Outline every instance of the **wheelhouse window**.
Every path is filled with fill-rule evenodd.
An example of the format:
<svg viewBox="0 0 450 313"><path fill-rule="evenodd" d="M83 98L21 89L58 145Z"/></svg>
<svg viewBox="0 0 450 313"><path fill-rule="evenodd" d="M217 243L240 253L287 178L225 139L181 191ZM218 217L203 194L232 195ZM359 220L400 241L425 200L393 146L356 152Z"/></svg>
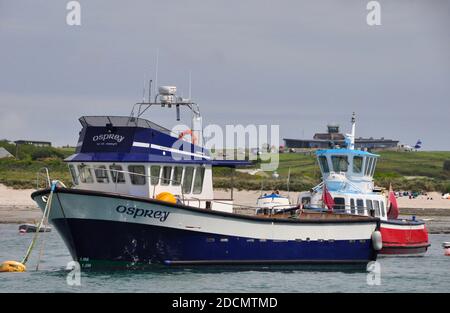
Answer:
<svg viewBox="0 0 450 313"><path fill-rule="evenodd" d="M356 173L360 173L362 172L363 158L360 156L354 156L353 161L353 172Z"/></svg>
<svg viewBox="0 0 450 313"><path fill-rule="evenodd" d="M365 176L369 176L370 171L372 163L372 159L374 158L368 157L366 158L365 171Z"/></svg>
<svg viewBox="0 0 450 313"><path fill-rule="evenodd" d="M146 166L140 165L130 165L129 167L128 165L128 170L130 173L130 178L131 184L136 185L144 185L146 184L145 167Z"/></svg>
<svg viewBox="0 0 450 313"><path fill-rule="evenodd" d="M185 170L185 172L183 180L183 189L182 187L183 193L189 193L191 192L192 180L193 180L194 168L192 167L186 167Z"/></svg>
<svg viewBox="0 0 450 313"><path fill-rule="evenodd" d="M329 169L328 162L326 156L319 156L319 158L318 158L320 166L324 174L325 173L329 173Z"/></svg>
<svg viewBox="0 0 450 313"><path fill-rule="evenodd" d="M350 200L350 204L351 214L355 214L356 212L355 200L352 198Z"/></svg>
<svg viewBox="0 0 450 313"><path fill-rule="evenodd" d="M362 199L358 199L356 200L358 213L359 214L363 215L364 213L365 208L364 205L364 201Z"/></svg>
<svg viewBox="0 0 450 313"><path fill-rule="evenodd" d="M93 183L94 181L91 168L85 165L78 165L78 170L80 174L80 181L83 183Z"/></svg>
<svg viewBox="0 0 450 313"><path fill-rule="evenodd" d="M106 166L99 166L94 169L95 176L98 183L109 183L109 179L107 171Z"/></svg>
<svg viewBox="0 0 450 313"><path fill-rule="evenodd" d="M193 190L193 193L195 194L199 194L202 192L203 182L204 180L205 168L201 166L199 167L197 167L195 175Z"/></svg>
<svg viewBox="0 0 450 313"><path fill-rule="evenodd" d="M332 160L333 170L336 172L347 172L348 168L348 161L347 156L332 156Z"/></svg>
<svg viewBox="0 0 450 313"><path fill-rule="evenodd" d="M370 176L372 176L373 178L374 175L377 162L377 158L373 158L372 166L371 169Z"/></svg>
<svg viewBox="0 0 450 313"><path fill-rule="evenodd" d="M76 171L75 166L71 164L69 164L69 169L74 185L78 185L79 183L78 177Z"/></svg>
<svg viewBox="0 0 450 313"><path fill-rule="evenodd" d="M170 166L165 166L163 167L162 176L161 185L166 185L166 186L170 184L172 169L172 167Z"/></svg>
<svg viewBox="0 0 450 313"><path fill-rule="evenodd" d="M380 201L381 214L383 218L384 217L386 216L386 215L384 203L384 201Z"/></svg>
<svg viewBox="0 0 450 313"><path fill-rule="evenodd" d="M125 183L125 176L123 172L122 166L118 165L111 165L109 167L112 180L113 183Z"/></svg>
<svg viewBox="0 0 450 313"><path fill-rule="evenodd" d="M369 162L370 160L371 159L367 157L365 158L364 169L364 175L367 175Z"/></svg>
<svg viewBox="0 0 450 313"><path fill-rule="evenodd" d="M374 212L375 210L375 215L376 217L380 217L381 213L380 211L379 202L376 200L373 201Z"/></svg>
<svg viewBox="0 0 450 313"><path fill-rule="evenodd" d="M373 205L372 200L366 200L366 206L368 211L370 215L373 215Z"/></svg>
<svg viewBox="0 0 450 313"><path fill-rule="evenodd" d="M334 200L335 205L334 208L335 210L339 210L341 211L345 210L345 198L339 197L335 197Z"/></svg>
<svg viewBox="0 0 450 313"><path fill-rule="evenodd" d="M176 166L174 167L172 183L173 186L177 186L181 185L181 181L183 172L183 167L181 166Z"/></svg>
<svg viewBox="0 0 450 313"><path fill-rule="evenodd" d="M154 185L158 185L159 183L160 174L161 168L160 166L151 166L150 174L151 178L151 184Z"/></svg>

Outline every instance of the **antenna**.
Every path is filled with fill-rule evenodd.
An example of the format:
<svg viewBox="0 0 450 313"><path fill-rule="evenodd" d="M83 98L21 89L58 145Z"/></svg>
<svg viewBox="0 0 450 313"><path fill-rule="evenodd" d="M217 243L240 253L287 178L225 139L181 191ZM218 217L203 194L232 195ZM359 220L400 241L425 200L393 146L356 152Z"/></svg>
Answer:
<svg viewBox="0 0 450 313"><path fill-rule="evenodd" d="M150 78L149 82L148 97L148 103L152 102L151 101L151 93L152 81Z"/></svg>
<svg viewBox="0 0 450 313"><path fill-rule="evenodd" d="M355 132L356 120L356 116L355 112L353 112L351 120L352 125L351 140L351 149L354 149L355 147Z"/></svg>
<svg viewBox="0 0 450 313"><path fill-rule="evenodd" d="M145 98L146 88L146 81L144 77L143 93L142 100L142 102L145 102Z"/></svg>
<svg viewBox="0 0 450 313"><path fill-rule="evenodd" d="M189 90L188 99L192 99L191 96L191 71L189 71Z"/></svg>
<svg viewBox="0 0 450 313"><path fill-rule="evenodd" d="M356 117L355 112L353 112L351 120L352 127L351 129L351 133L345 135L345 144L348 149L353 150L355 149L355 135Z"/></svg>
<svg viewBox="0 0 450 313"><path fill-rule="evenodd" d="M157 48L156 61L156 65L155 82L155 94L157 94L156 88L158 88L158 78L159 62L159 48Z"/></svg>

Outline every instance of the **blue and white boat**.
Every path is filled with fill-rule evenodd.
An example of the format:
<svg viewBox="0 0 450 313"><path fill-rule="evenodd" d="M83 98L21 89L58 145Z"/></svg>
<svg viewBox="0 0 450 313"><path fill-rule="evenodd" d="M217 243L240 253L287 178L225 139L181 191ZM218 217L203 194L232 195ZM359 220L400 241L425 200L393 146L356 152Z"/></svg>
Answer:
<svg viewBox="0 0 450 313"><path fill-rule="evenodd" d="M257 199L256 210L256 214L276 214L284 211L293 207L288 197L280 195L278 191L275 191L270 194L266 194L262 195Z"/></svg>
<svg viewBox="0 0 450 313"><path fill-rule="evenodd" d="M360 215L373 216L380 219L380 229L382 237L382 248L379 254L386 255L392 255L415 256L424 255L430 245L426 226L423 220L399 218L399 210L396 204L395 196L392 190L388 192L382 188L374 186L374 175L379 155L365 151L355 149L355 134L356 120L354 112L351 120L352 126L351 134L346 134L345 138L344 147L337 147L330 149L316 151L317 160L324 180L310 191L299 193L298 204L311 209L323 210L329 205L331 210ZM333 199L332 203L327 205L325 197L326 193Z"/></svg>
<svg viewBox="0 0 450 313"><path fill-rule="evenodd" d="M73 187L54 186L33 192L32 197L44 211L47 205L49 219L62 237L74 260L80 262L83 268L110 267L140 268L155 263L170 265L217 264L260 264L341 263L364 264L375 259L380 248L379 220L372 217L322 212L307 212L295 207L277 214L259 215L244 215L233 213L233 199L215 199L213 191L212 168L216 166L233 167L248 165L247 161L225 160L214 160L201 143L202 135L201 118L197 104L189 100L178 98L174 87L161 87L153 102L138 103L138 113L120 117L108 116L86 116L79 118L82 126L75 154L66 159L73 181ZM190 142L153 122L141 118L143 112L154 106L176 108L178 118L180 107L188 107L194 115Z"/></svg>

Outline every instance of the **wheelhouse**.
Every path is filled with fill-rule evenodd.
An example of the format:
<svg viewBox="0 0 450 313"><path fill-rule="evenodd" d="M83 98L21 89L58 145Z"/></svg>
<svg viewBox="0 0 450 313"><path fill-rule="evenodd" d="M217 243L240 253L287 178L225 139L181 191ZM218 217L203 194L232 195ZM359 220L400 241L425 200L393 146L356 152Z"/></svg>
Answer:
<svg viewBox="0 0 450 313"><path fill-rule="evenodd" d="M161 192L169 192L182 204L208 209L232 212L232 199L214 199L212 172L213 166L235 167L248 165L248 161L212 160L208 150L193 143L180 139L170 131L154 123L141 118L104 116L86 116L79 119L83 127L80 132L80 136L75 154L66 159L75 189L81 189L117 193L146 198L156 198Z"/></svg>
<svg viewBox="0 0 450 313"><path fill-rule="evenodd" d="M339 149L332 149L328 150L321 150L317 151L317 159L322 174L324 178L329 176L332 173L338 173L345 174L346 177L351 178L359 178L372 179L374 175L379 155L359 150Z"/></svg>
<svg viewBox="0 0 450 313"><path fill-rule="evenodd" d="M344 144L344 148L321 150L316 151L317 160L322 176L322 182L316 186L309 192L300 193L298 203L305 207L320 208L325 208L325 204L323 199L324 185L331 195L334 202L333 210L350 214L361 215L369 215L383 219L387 219L387 199L380 189L375 188L373 179L379 155L364 151L355 149L354 138L355 140L355 116L353 113L352 120L352 130L351 134L347 134Z"/></svg>

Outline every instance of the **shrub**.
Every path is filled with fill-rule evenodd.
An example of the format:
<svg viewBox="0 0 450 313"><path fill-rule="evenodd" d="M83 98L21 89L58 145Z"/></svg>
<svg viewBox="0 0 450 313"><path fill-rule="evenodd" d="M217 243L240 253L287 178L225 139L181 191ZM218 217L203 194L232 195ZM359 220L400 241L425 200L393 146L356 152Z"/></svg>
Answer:
<svg viewBox="0 0 450 313"><path fill-rule="evenodd" d="M444 161L443 167L444 171L450 171L450 160L445 160L447 161Z"/></svg>

